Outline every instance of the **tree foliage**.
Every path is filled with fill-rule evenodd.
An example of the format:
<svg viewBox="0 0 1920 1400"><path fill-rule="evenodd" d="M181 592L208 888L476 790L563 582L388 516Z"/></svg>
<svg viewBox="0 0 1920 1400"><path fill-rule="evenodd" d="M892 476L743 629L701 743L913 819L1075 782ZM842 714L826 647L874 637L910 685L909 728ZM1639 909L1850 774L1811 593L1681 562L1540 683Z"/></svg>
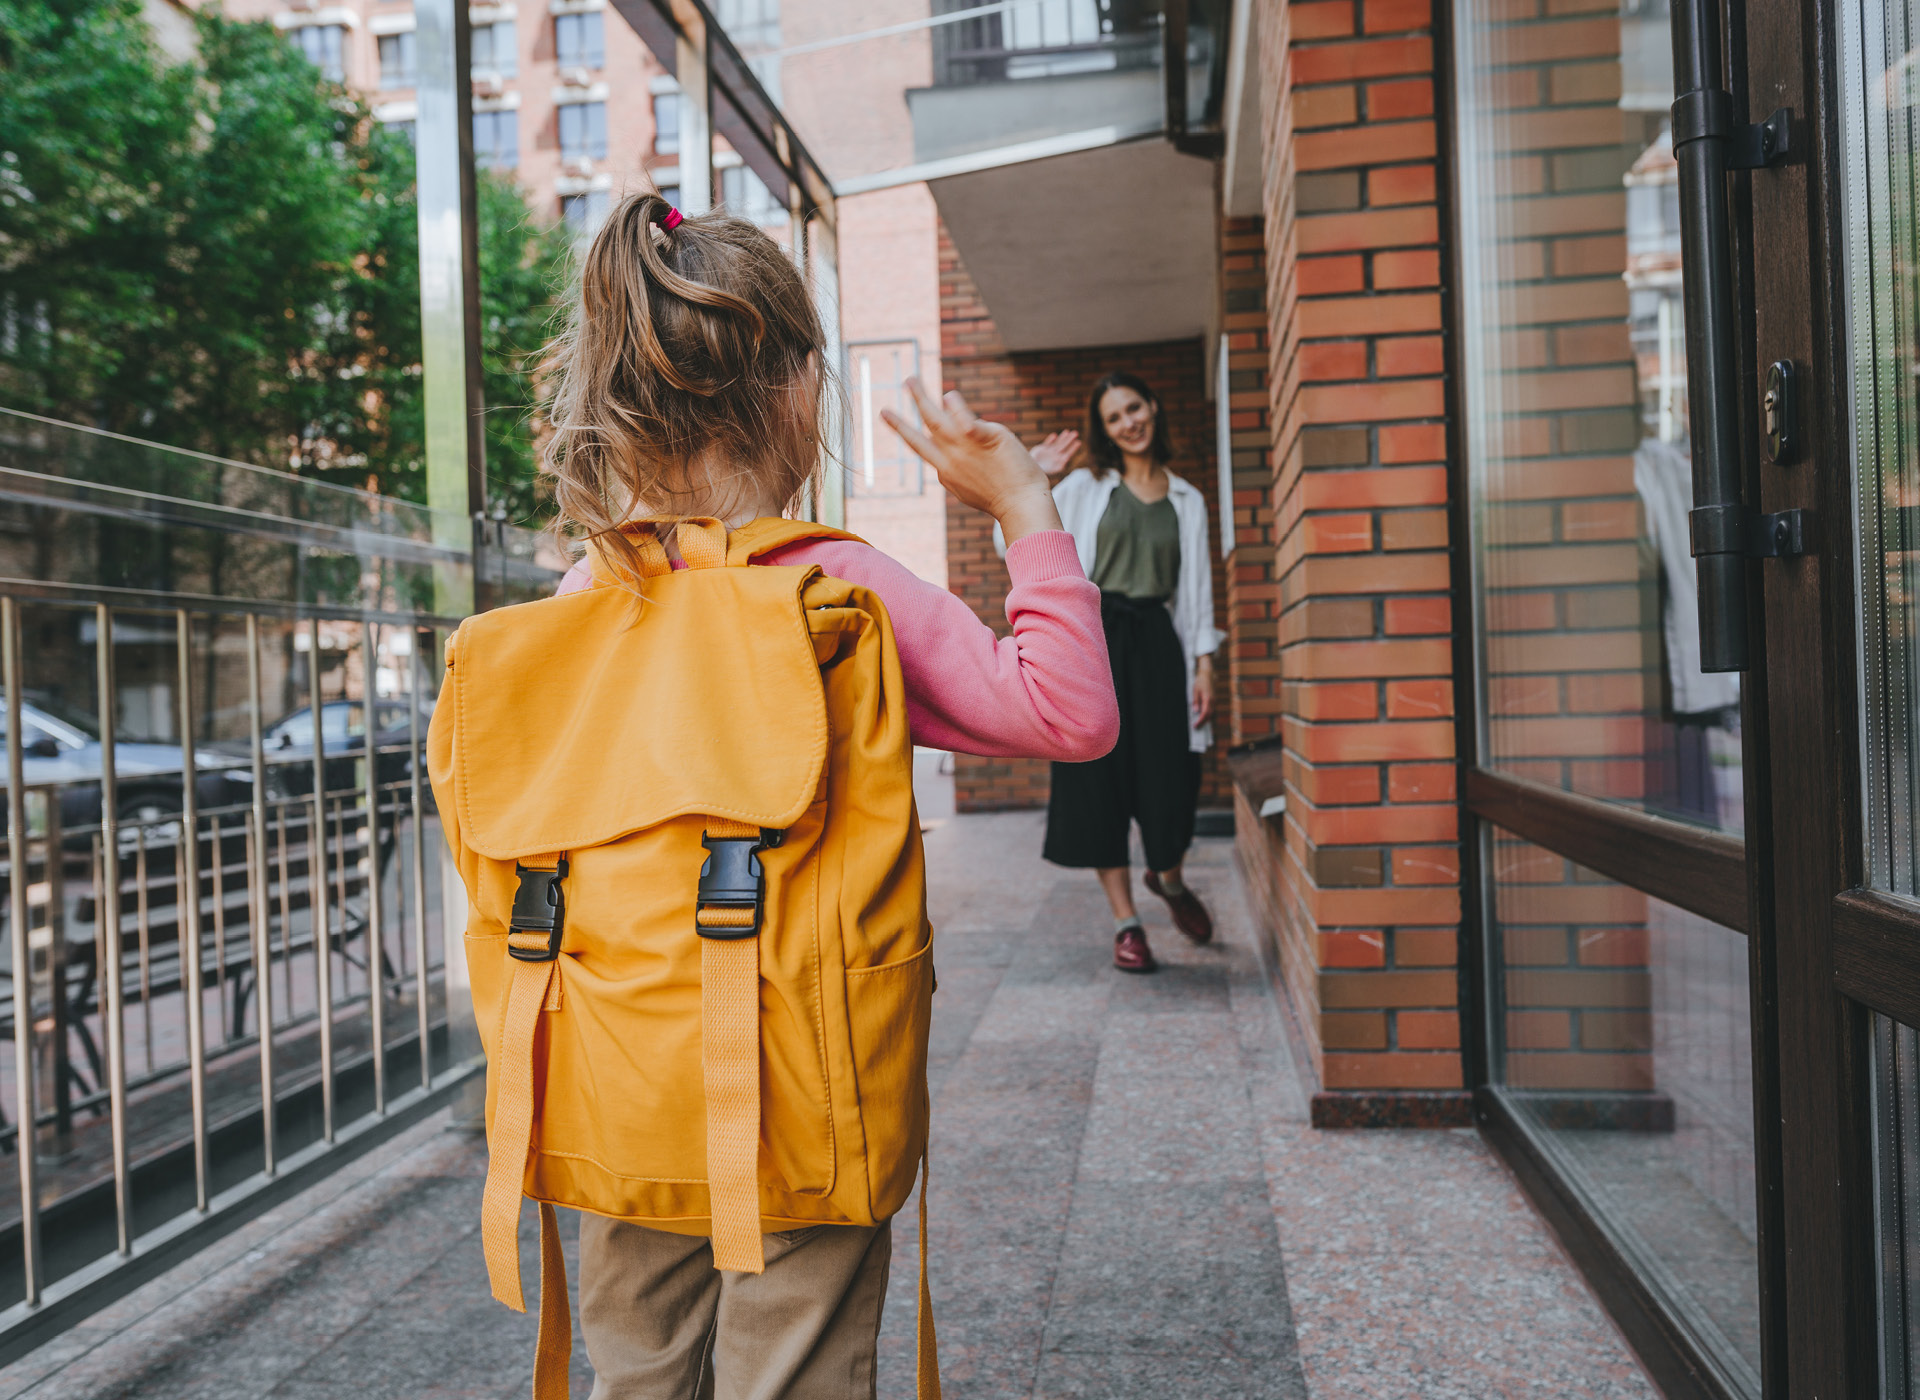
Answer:
<svg viewBox="0 0 1920 1400"><path fill-rule="evenodd" d="M359 97L328 82L271 25L230 21L213 10L196 16L197 52L191 62L171 63L152 45L136 0L0 0L0 404L422 500L425 490L413 149L405 137L380 125ZM533 363L546 336L568 255L564 232L539 225L512 183L483 176L480 217L489 479L518 519L534 512Z"/></svg>

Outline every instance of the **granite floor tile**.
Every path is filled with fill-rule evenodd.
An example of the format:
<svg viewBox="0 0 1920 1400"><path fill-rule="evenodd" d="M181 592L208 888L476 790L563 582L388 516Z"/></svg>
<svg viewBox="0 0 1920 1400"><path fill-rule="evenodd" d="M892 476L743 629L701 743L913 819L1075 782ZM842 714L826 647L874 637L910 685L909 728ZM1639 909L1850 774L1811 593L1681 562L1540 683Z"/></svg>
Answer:
<svg viewBox="0 0 1920 1400"><path fill-rule="evenodd" d="M1237 1072L1212 1077L1142 1078L1103 1068L1094 1088L1093 1104L1080 1157L1080 1177L1084 1181L1167 1183L1263 1179L1263 1169L1246 1086Z"/></svg>
<svg viewBox="0 0 1920 1400"><path fill-rule="evenodd" d="M1043 1358L1032 1400L1203 1400L1305 1400L1309 1393L1297 1366L1278 1361L1221 1355L1206 1356L1093 1353L1050 1351Z"/></svg>
<svg viewBox="0 0 1920 1400"><path fill-rule="evenodd" d="M1136 1352L1268 1359L1291 1364L1294 1342L1284 1267L1264 1187L1257 1181L1153 1186L1082 1181L1078 1186L1048 1313L1046 1350L1111 1354Z"/></svg>
<svg viewBox="0 0 1920 1400"><path fill-rule="evenodd" d="M1464 1256L1553 1251L1534 1211L1515 1190L1512 1178L1473 1129L1426 1131L1356 1130L1314 1132L1285 1127L1269 1133L1265 1145L1275 1212L1292 1248L1354 1254L1441 1250Z"/></svg>
<svg viewBox="0 0 1920 1400"><path fill-rule="evenodd" d="M1242 1045L1231 1012L1166 1012L1144 1015L1116 1010L1108 1019L1100 1049L1102 1073L1139 1078L1184 1077L1238 1077L1242 1072Z"/></svg>
<svg viewBox="0 0 1920 1400"><path fill-rule="evenodd" d="M1098 1043L1112 983L1103 981L1085 985L1042 984L1025 986L1001 984L976 1026L973 1037L980 1041L1031 1041L1074 1037Z"/></svg>
<svg viewBox="0 0 1920 1400"><path fill-rule="evenodd" d="M1382 1255L1288 1254L1289 1279L1302 1366L1315 1400L1373 1400L1394 1397L1446 1400L1499 1396L1555 1397L1559 1400L1654 1400L1657 1394L1592 1296L1562 1258L1466 1260L1447 1252Z"/></svg>

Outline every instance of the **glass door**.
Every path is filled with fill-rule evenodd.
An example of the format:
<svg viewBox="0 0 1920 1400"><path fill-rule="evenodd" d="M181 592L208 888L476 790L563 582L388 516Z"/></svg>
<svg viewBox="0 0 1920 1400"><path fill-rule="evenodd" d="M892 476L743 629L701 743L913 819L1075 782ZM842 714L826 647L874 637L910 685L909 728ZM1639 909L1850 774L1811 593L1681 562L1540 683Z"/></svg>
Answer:
<svg viewBox="0 0 1920 1400"><path fill-rule="evenodd" d="M1920 1396L1920 1031L1920 1005L1871 988L1910 973L1914 944L1920 933L1920 773L1920 616L1915 607L1920 581L1920 216L1915 165L1920 156L1920 11L1907 0L1848 0L1837 9L1836 44L1842 164L1836 179L1843 241L1841 351L1853 485L1852 522L1855 548L1859 782L1859 894L1842 901L1843 990L1867 982L1875 1217L1879 1393L1894 1397Z"/></svg>
<svg viewBox="0 0 1920 1400"><path fill-rule="evenodd" d="M1703 654L1689 526L1699 387L1690 373L1688 271L1675 134L1674 12L1667 0L1452 0L1456 318L1465 550L1455 624L1473 637L1475 705L1461 731L1469 862L1478 862L1476 936L1482 1028L1476 1075L1483 1120L1512 1160L1548 1183L1587 1271L1608 1276L1614 1310L1667 1393L1760 1400L1767 1363L1761 1125L1770 1090L1760 1057L1749 864L1754 805L1750 753L1764 730L1764 696Z"/></svg>

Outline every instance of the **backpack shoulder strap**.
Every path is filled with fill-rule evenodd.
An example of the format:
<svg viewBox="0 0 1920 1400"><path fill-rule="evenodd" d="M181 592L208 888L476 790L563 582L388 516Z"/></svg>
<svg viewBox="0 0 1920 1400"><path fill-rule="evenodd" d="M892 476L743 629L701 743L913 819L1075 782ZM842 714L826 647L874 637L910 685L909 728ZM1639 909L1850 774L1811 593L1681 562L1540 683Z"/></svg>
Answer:
<svg viewBox="0 0 1920 1400"><path fill-rule="evenodd" d="M857 535L815 522L774 517L761 517L730 532L727 544L727 564L733 566L748 565L757 557L801 540L810 539L840 540L864 543Z"/></svg>

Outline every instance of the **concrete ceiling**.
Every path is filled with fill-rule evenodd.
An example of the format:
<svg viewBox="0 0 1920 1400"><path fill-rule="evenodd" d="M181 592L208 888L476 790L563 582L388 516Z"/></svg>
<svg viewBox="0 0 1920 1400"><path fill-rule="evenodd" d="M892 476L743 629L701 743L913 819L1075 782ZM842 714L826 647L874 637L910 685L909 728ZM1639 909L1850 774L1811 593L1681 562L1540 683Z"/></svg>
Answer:
<svg viewBox="0 0 1920 1400"><path fill-rule="evenodd" d="M1181 154L1163 139L1148 139L936 180L928 182L955 244L1009 351L1148 342L1202 335L1208 327L1216 251L1214 163Z"/></svg>

